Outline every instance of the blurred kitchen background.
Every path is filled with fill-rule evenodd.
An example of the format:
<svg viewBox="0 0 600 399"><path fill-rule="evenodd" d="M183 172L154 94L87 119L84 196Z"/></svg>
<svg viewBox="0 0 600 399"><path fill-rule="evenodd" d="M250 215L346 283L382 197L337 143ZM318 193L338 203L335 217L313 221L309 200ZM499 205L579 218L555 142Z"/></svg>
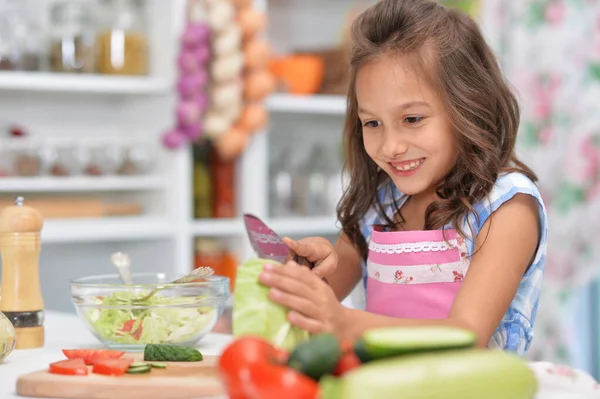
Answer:
<svg viewBox="0 0 600 399"><path fill-rule="evenodd" d="M221 158L211 141L185 142L175 148L164 139L177 121L179 53L186 20L186 0L0 0L0 207L11 203L18 194L44 214L45 224L42 232L41 281L47 309L74 312L69 299L69 280L79 276L114 273L109 256L119 250L131 255L133 270L186 273L201 265L211 265L217 272L235 278L236 264L254 255L246 237L241 214L248 211L266 220L279 235L336 237L335 204L341 193L342 148L341 136L345 107L347 29L353 18L373 1L349 0L254 0L255 9L268 18L268 27L262 35L274 51L269 67L277 87L263 102L268 112L268 125L251 135L247 143L227 143L242 150L232 161ZM550 239L545 286L530 357L577 366L600 378L600 292L597 286L600 240L600 0L446 0L448 5L464 8L478 19L520 96L523 111L519 151L539 175L550 217ZM359 288L344 302L349 306L360 304L361 293ZM220 327L227 328L227 312Z"/></svg>

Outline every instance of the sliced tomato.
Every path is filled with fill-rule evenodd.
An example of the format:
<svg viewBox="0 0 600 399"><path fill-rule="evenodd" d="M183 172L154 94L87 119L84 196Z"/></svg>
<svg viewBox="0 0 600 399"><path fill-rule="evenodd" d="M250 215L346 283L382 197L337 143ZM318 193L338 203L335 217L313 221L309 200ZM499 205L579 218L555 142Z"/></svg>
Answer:
<svg viewBox="0 0 600 399"><path fill-rule="evenodd" d="M97 361L93 366L92 371L93 373L107 375L116 376L123 375L127 371L134 360L131 358L121 358L117 359L109 359Z"/></svg>
<svg viewBox="0 0 600 399"><path fill-rule="evenodd" d="M49 366L49 372L54 374L73 375L88 375L88 368L83 360L84 359L66 359L68 360L63 360L52 363Z"/></svg>
<svg viewBox="0 0 600 399"><path fill-rule="evenodd" d="M78 349L77 349L63 349L62 351L68 359L83 359L86 365L92 365L99 361L109 359L116 359L121 357L125 352L121 351L109 350Z"/></svg>
<svg viewBox="0 0 600 399"><path fill-rule="evenodd" d="M129 335L138 340L140 339L142 332L142 327L141 322L138 327L135 331L132 332L133 327L135 323L138 320L132 319L126 321L120 331L123 332L130 333ZM120 334L118 335L122 335L124 334Z"/></svg>

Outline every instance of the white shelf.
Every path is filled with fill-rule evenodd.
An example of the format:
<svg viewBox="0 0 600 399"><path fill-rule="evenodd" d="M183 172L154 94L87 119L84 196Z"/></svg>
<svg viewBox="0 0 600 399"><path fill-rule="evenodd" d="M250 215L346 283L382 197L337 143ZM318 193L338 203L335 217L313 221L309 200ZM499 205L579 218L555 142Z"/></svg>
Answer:
<svg viewBox="0 0 600 399"><path fill-rule="evenodd" d="M78 74L35 72L22 72L2 71L0 75L0 91L62 92L71 93L123 94L128 95L153 94L168 94L170 88L166 81L157 78L147 77L110 76L106 75Z"/></svg>
<svg viewBox="0 0 600 399"><path fill-rule="evenodd" d="M302 236L315 235L337 235L340 231L334 218L328 217L292 217L288 218L274 218L267 222L272 229L278 234L282 236L287 235L298 235Z"/></svg>
<svg viewBox="0 0 600 399"><path fill-rule="evenodd" d="M316 114L339 115L346 115L346 97L334 95L312 95L306 96L282 94L273 94L267 98L267 106L269 110L273 112L296 113Z"/></svg>
<svg viewBox="0 0 600 399"><path fill-rule="evenodd" d="M287 218L278 218L264 219L265 223L277 233L282 236L287 235L337 235L340 231L337 227L336 220L330 217L291 217ZM192 222L192 226L190 230L192 236L197 237L225 237L246 235L245 225L242 219L214 219L196 220Z"/></svg>
<svg viewBox="0 0 600 399"><path fill-rule="evenodd" d="M49 243L103 242L110 241L135 241L168 238L173 234L172 222L166 218L162 218L142 216L143 217L124 217L89 219L45 219L42 231L42 245Z"/></svg>
<svg viewBox="0 0 600 399"><path fill-rule="evenodd" d="M245 234L245 226L242 219L220 219L217 218L213 219L198 219L193 221L190 230L192 236L197 237L224 237L235 236Z"/></svg>
<svg viewBox="0 0 600 399"><path fill-rule="evenodd" d="M80 192L103 191L133 191L156 190L165 188L165 177L148 176L90 176L86 177L80 176L72 177L30 177L16 178L12 177L0 178L0 193L46 192Z"/></svg>

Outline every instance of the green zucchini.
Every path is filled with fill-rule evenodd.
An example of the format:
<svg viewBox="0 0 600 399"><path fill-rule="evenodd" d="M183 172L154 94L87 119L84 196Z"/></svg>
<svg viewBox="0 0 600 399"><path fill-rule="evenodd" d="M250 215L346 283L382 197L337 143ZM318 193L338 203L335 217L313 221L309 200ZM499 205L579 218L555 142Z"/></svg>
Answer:
<svg viewBox="0 0 600 399"><path fill-rule="evenodd" d="M195 362L203 360L203 356L198 350L194 348L175 345L161 344L147 344L144 349L144 361L157 361L180 362Z"/></svg>
<svg viewBox="0 0 600 399"><path fill-rule="evenodd" d="M398 399L447 399L452 398L468 399L472 398L499 399L533 399L537 390L537 381L533 373L521 358L513 354L497 350L461 349L441 352L431 352L374 360L343 375L339 380L341 386L334 389L324 390L324 393L333 392L328 396L323 396L323 399L354 399L375 398Z"/></svg>
<svg viewBox="0 0 600 399"><path fill-rule="evenodd" d="M340 341L334 335L327 333L320 333L310 338L309 340L297 345L288 358L288 366L318 381L323 375L333 373L342 354Z"/></svg>
<svg viewBox="0 0 600 399"><path fill-rule="evenodd" d="M473 347L476 343L476 336L472 331L451 327L427 326L423 327L391 327L371 329L365 332L362 337L355 344L355 351L360 360L365 361L414 353L469 348Z"/></svg>
<svg viewBox="0 0 600 399"><path fill-rule="evenodd" d="M319 382L319 391L320 395L319 398L324 399L339 399L341 394L342 380L338 378L331 375L324 375Z"/></svg>

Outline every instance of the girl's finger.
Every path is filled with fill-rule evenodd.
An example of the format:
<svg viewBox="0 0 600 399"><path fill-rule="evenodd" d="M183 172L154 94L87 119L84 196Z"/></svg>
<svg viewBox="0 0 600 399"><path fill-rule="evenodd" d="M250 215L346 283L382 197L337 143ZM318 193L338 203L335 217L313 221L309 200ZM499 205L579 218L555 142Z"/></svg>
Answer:
<svg viewBox="0 0 600 399"><path fill-rule="evenodd" d="M311 334L317 334L325 331L325 326L322 322L312 318L303 315L295 311L290 311L288 314L288 319L291 324L297 327L307 331Z"/></svg>
<svg viewBox="0 0 600 399"><path fill-rule="evenodd" d="M280 276L284 276L296 281L300 281L307 286L313 289L319 288L319 279L311 270L306 267L302 267L297 263L293 261L289 261L284 265L265 265L264 269L267 272L272 272L272 273Z"/></svg>
<svg viewBox="0 0 600 399"><path fill-rule="evenodd" d="M259 275L259 281L267 286L278 289L285 292L300 296L303 296L312 291L311 286L306 283L303 279L295 277L278 269L271 271L266 270ZM291 269L296 267L288 267Z"/></svg>
<svg viewBox="0 0 600 399"><path fill-rule="evenodd" d="M282 291L276 288L272 288L269 293L269 298L273 301L291 310L296 311L309 318L318 318L320 310L316 303L309 298L295 295Z"/></svg>

